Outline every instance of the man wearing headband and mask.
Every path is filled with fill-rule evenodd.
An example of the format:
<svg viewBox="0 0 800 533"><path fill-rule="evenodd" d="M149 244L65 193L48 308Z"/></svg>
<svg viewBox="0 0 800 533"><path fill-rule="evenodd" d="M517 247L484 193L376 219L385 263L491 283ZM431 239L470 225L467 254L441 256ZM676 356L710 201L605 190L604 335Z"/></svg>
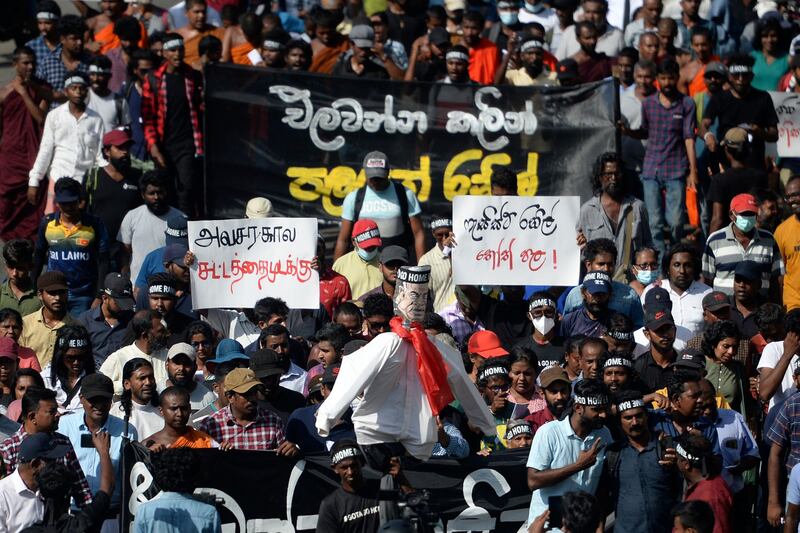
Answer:
<svg viewBox="0 0 800 533"><path fill-rule="evenodd" d="M429 287L433 301L433 310L439 314L445 307L455 302L455 297L452 270L451 252L455 242L452 230L452 219L448 216L440 216L433 219L430 224L432 234L436 243L434 247L422 256L418 262L419 266L431 266L431 275Z"/></svg>
<svg viewBox="0 0 800 533"><path fill-rule="evenodd" d="M519 51L521 62L520 68L512 69L508 70L505 75L505 83L516 86L548 86L557 85L556 73L545 68L543 60L544 56L545 46L544 42L528 35L519 45ZM504 66L512 54L510 53L504 57Z"/></svg>
<svg viewBox="0 0 800 533"><path fill-rule="evenodd" d="M687 487L685 492L684 501L698 500L704 501L710 505L715 516L714 533L727 533L734 530L731 518L733 507L733 498L727 484L719 474L719 470L714 459L711 444L702 435L688 434L681 438L676 447L677 459L676 463L679 471L684 477Z"/></svg>
<svg viewBox="0 0 800 533"><path fill-rule="evenodd" d="M351 240L354 249L335 260L332 267L333 271L345 277L350 285L351 296L355 300L359 299L365 293L381 285L383 280L378 253L380 248L383 244L378 226L372 219L361 219L352 224Z"/></svg>
<svg viewBox="0 0 800 533"><path fill-rule="evenodd" d="M390 322L391 331L378 335L367 345L343 359L335 388L318 410L316 426L321 437L327 436L331 428L359 394L363 392L363 397L353 412L352 420L359 443L378 470L388 470L387 458L407 452L419 460L428 460L437 441L437 426L434 419L453 399L458 399L471 424L485 435L496 433L493 417L466 372L459 352L425 333L422 327L427 302L430 267L403 267L398 270L394 302L396 316Z"/></svg>
<svg viewBox="0 0 800 533"><path fill-rule="evenodd" d="M606 453L606 447L613 442L612 436L604 424L607 417L610 399L606 387L596 380L584 380L576 385L571 415L561 420L545 424L536 431L527 463L529 489L533 491L528 518L529 525L548 508L548 499L573 491L583 491L594 495L598 487Z"/></svg>
<svg viewBox="0 0 800 533"><path fill-rule="evenodd" d="M532 324L532 334L516 345L535 351L540 370L563 364L566 350L563 337L558 336L558 324L560 317L557 311L557 304L548 292L541 291L532 294L528 307L528 317Z"/></svg>
<svg viewBox="0 0 800 533"><path fill-rule="evenodd" d="M624 391L616 397L616 406L623 439L609 446L605 468L609 475L611 495L616 514L615 533L668 533L672 531L671 509L680 501L682 481L675 465L676 456L673 448L663 449L662 434L651 432L648 427L647 403L637 391Z"/></svg>

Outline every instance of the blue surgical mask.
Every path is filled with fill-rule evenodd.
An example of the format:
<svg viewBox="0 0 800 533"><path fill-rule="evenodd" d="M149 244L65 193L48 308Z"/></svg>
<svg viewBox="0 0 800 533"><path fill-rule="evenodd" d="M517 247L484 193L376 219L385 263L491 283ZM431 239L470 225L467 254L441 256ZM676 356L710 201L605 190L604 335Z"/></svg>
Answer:
<svg viewBox="0 0 800 533"><path fill-rule="evenodd" d="M545 9L545 5L542 3L533 4L528 2L524 2L525 8L530 12L535 13L539 13Z"/></svg>
<svg viewBox="0 0 800 533"><path fill-rule="evenodd" d="M657 270L637 270L636 277L639 282L646 286L654 282L658 279L659 274Z"/></svg>
<svg viewBox="0 0 800 533"><path fill-rule="evenodd" d="M371 251L367 251L357 247L357 252L360 258L365 261L370 261L376 257L379 249L376 248Z"/></svg>
<svg viewBox="0 0 800 533"><path fill-rule="evenodd" d="M500 11L502 12L498 12L499 17L502 24L506 26L510 26L515 25L518 21L518 12L515 11L511 12Z"/></svg>
<svg viewBox="0 0 800 533"><path fill-rule="evenodd" d="M736 215L735 224L737 228L746 233L748 233L755 228L756 224L756 216L750 216Z"/></svg>

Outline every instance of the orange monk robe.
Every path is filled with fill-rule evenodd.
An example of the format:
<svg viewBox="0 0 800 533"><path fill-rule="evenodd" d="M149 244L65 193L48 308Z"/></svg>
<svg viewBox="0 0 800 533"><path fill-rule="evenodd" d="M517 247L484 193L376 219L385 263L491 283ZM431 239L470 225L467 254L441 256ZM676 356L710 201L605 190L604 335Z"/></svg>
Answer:
<svg viewBox="0 0 800 533"><path fill-rule="evenodd" d="M706 67L706 65L703 65L689 84L688 89L690 98L698 94L707 90L706 84L704 79L704 75ZM719 61L719 57L713 55L710 61Z"/></svg>
<svg viewBox="0 0 800 533"><path fill-rule="evenodd" d="M199 44L203 37L207 35L212 35L223 41L225 31L224 28L218 28L210 25L189 40L184 39L184 45L185 53L184 62L190 65L192 65L199 62L200 58L199 51Z"/></svg>
<svg viewBox="0 0 800 533"><path fill-rule="evenodd" d="M330 74L342 54L346 52L350 46L348 38L342 38L341 43L334 47L324 47L314 52L309 71Z"/></svg>
<svg viewBox="0 0 800 533"><path fill-rule="evenodd" d="M255 49L249 42L245 42L245 43L232 47L230 51L231 55L231 60L234 64L247 65L252 65L252 63L248 57L249 52Z"/></svg>
<svg viewBox="0 0 800 533"><path fill-rule="evenodd" d="M499 59L499 54L497 46L489 40L485 38L481 38L477 46L469 50L469 65L468 70L470 79L484 85L494 84L494 78L498 67Z"/></svg>
<svg viewBox="0 0 800 533"><path fill-rule="evenodd" d="M103 54L116 47L120 46L120 40L114 33L114 23L110 23L94 34L94 41L100 43L100 53ZM138 44L139 48L146 49L147 47L147 32L141 22L139 22L140 30L142 37Z"/></svg>
<svg viewBox="0 0 800 533"><path fill-rule="evenodd" d="M214 442L212 438L207 434L189 427L185 435L178 437L169 448L180 448L184 447L189 448L212 448Z"/></svg>

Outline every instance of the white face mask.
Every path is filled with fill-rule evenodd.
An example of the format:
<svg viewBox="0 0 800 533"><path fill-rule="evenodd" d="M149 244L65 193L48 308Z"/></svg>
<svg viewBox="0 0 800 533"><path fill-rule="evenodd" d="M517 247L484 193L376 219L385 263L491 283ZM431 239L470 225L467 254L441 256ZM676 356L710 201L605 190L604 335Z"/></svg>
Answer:
<svg viewBox="0 0 800 533"><path fill-rule="evenodd" d="M543 317L536 318L531 321L535 329L539 331L541 334L546 335L554 328L555 324L555 319L545 316L541 316Z"/></svg>

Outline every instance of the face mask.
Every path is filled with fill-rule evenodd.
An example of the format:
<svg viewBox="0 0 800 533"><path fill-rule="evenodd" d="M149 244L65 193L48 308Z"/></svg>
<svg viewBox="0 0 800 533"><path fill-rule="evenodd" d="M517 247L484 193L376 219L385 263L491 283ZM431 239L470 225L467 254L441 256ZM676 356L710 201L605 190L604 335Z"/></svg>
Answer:
<svg viewBox="0 0 800 533"><path fill-rule="evenodd" d="M518 12L498 12L501 23L507 26L515 25L518 21Z"/></svg>
<svg viewBox="0 0 800 533"><path fill-rule="evenodd" d="M536 318L531 321L535 329L543 335L547 335L555 326L555 319L545 316L541 316L543 317Z"/></svg>
<svg viewBox="0 0 800 533"><path fill-rule="evenodd" d="M736 215L735 224L737 228L746 233L750 232L756 225L756 216L748 216Z"/></svg>
<svg viewBox="0 0 800 533"><path fill-rule="evenodd" d="M658 274L659 274L657 270L639 270L636 275L637 280L644 285L648 285L654 282L658 279Z"/></svg>
<svg viewBox="0 0 800 533"><path fill-rule="evenodd" d="M364 250L360 248L357 248L357 252L360 258L365 261L370 261L376 257L378 252L377 248L369 252Z"/></svg>
<svg viewBox="0 0 800 533"><path fill-rule="evenodd" d="M528 2L524 3L526 9L530 12L534 13L538 13L542 11L545 7L543 3L536 4L532 4Z"/></svg>

